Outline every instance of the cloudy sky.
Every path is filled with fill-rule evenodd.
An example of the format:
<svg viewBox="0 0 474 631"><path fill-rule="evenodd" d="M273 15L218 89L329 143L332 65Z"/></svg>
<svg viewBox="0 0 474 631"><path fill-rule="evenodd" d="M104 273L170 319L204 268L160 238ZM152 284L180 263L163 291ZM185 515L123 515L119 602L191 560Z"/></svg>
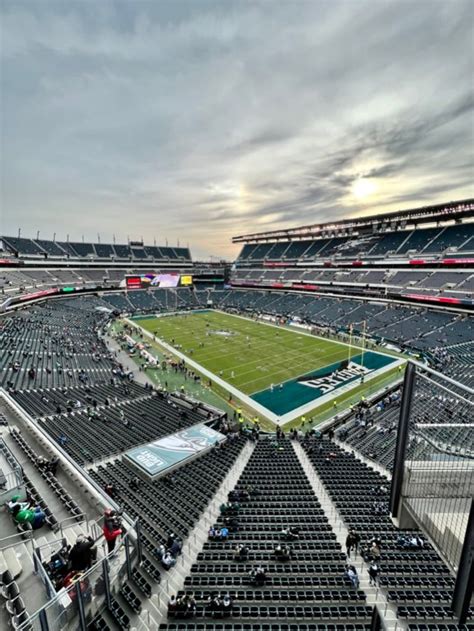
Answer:
<svg viewBox="0 0 474 631"><path fill-rule="evenodd" d="M63 0L1 0L1 200L2 232L30 236L79 238L125 241L127 237L190 245L194 256L233 256L238 249L229 242L237 234L446 201L473 195L474 99L474 0L368 1L269 0L265 2L188 0L153 1Z"/></svg>

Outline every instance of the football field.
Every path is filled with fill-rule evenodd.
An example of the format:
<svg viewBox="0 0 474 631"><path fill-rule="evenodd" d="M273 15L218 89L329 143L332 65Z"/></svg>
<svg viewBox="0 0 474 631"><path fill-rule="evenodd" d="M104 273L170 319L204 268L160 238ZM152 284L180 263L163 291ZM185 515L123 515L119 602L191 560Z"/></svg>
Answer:
<svg viewBox="0 0 474 631"><path fill-rule="evenodd" d="M327 400L329 395L358 384L372 373L377 374L394 364L396 358L376 352L370 351L310 335L301 330L274 326L222 312L204 310L153 317L143 316L133 318L134 322L171 348L209 373L212 379L235 394L242 395L270 413L269 417L287 417L308 408L319 399Z"/></svg>
<svg viewBox="0 0 474 631"><path fill-rule="evenodd" d="M279 329L260 323L217 312L210 311L148 319L139 321L140 326L148 330L161 339L174 347L179 346L180 351L246 394L253 394L270 386L272 383L276 385L307 372L344 359L348 357L348 348L323 339L310 337L285 329Z"/></svg>

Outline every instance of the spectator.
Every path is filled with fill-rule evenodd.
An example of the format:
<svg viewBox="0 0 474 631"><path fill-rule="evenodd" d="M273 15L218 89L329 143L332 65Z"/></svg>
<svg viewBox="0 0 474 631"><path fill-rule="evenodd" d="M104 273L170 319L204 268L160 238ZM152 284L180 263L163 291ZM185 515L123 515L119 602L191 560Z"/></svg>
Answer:
<svg viewBox="0 0 474 631"><path fill-rule="evenodd" d="M70 550L69 555L70 569L74 571L84 571L90 568L97 557L97 550L94 544L94 540L90 537L86 537L83 535L79 535L74 546Z"/></svg>
<svg viewBox="0 0 474 631"><path fill-rule="evenodd" d="M377 585L377 582L380 569L378 563L374 560L370 565L368 570L369 576L369 581L370 585Z"/></svg>
<svg viewBox="0 0 474 631"><path fill-rule="evenodd" d="M22 508L22 504L15 504L12 508L12 514L14 519L16 523L25 525L30 524L33 530L41 528L44 524L46 520L46 515L39 506L33 509L26 508Z"/></svg>
<svg viewBox="0 0 474 631"><path fill-rule="evenodd" d="M182 541L180 538L176 537L173 542L169 550L171 554L175 557L179 556L181 554L182 548Z"/></svg>
<svg viewBox="0 0 474 631"><path fill-rule="evenodd" d="M138 476L134 476L130 481L129 485L130 487L133 491L138 491L140 486L140 478L139 480Z"/></svg>
<svg viewBox="0 0 474 631"><path fill-rule="evenodd" d="M346 540L346 549L347 555L350 559L350 554L353 549L355 550L355 554L357 555L359 543L360 543L360 535L353 529L351 529L348 534Z"/></svg>
<svg viewBox="0 0 474 631"><path fill-rule="evenodd" d="M108 551L109 555L115 548L117 538L124 532L119 518L115 510L111 509L107 509L104 513L104 517L103 534L107 542Z"/></svg>
<svg viewBox="0 0 474 631"><path fill-rule="evenodd" d="M229 533L229 529L225 526L220 529L220 539L222 540L226 540L228 537Z"/></svg>
<svg viewBox="0 0 474 631"><path fill-rule="evenodd" d="M347 565L346 568L345 576L350 580L354 588L357 589L359 588L359 578L356 569L353 565Z"/></svg>
<svg viewBox="0 0 474 631"><path fill-rule="evenodd" d="M245 545L239 544L236 549L234 553L234 560L238 562L243 562L247 560L249 551L247 547Z"/></svg>
<svg viewBox="0 0 474 631"><path fill-rule="evenodd" d="M250 570L249 574L250 584L254 586L264 586L266 579L266 571L260 564L257 568Z"/></svg>
<svg viewBox="0 0 474 631"><path fill-rule="evenodd" d="M105 485L104 489L108 496L112 499L114 499L116 492L115 486L110 482Z"/></svg>
<svg viewBox="0 0 474 631"><path fill-rule="evenodd" d="M283 544L278 544L274 549L274 555L277 562L285 562L289 561L292 555L291 553L291 549L287 545Z"/></svg>
<svg viewBox="0 0 474 631"><path fill-rule="evenodd" d="M290 541L294 541L298 539L299 537L299 528L293 527L287 527L289 528L284 528L281 532L281 537L283 540Z"/></svg>
<svg viewBox="0 0 474 631"><path fill-rule="evenodd" d="M176 558L172 555L170 551L166 551L161 560L161 563L165 570L168 570L176 564Z"/></svg>

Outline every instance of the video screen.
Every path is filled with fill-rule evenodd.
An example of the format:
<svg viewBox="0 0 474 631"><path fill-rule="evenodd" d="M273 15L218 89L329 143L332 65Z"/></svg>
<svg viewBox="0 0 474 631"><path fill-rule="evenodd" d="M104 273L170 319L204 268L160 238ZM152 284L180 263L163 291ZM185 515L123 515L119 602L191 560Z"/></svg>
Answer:
<svg viewBox="0 0 474 631"><path fill-rule="evenodd" d="M140 289L149 287L164 288L172 288L188 286L192 286L193 282L193 278L192 275L182 275L178 273L161 273L159 274L148 274L128 276L126 277L125 282L127 289Z"/></svg>

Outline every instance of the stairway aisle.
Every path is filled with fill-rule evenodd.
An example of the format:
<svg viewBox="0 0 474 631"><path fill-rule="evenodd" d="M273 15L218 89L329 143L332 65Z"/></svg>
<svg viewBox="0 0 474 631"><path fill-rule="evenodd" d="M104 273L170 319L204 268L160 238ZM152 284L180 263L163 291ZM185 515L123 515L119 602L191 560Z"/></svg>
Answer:
<svg viewBox="0 0 474 631"><path fill-rule="evenodd" d="M208 536L208 531L211 525L215 523L219 515L220 505L226 502L229 491L235 487L255 448L255 443L248 441L235 463L229 471L207 507L184 543L182 553L176 565L164 575L164 580L156 587L150 600L153 608L152 615L156 622L166 622L168 602L171 596L176 595L178 591L183 590L185 578L190 572L192 566L196 561L199 553ZM141 619L145 620L146 616L142 615Z"/></svg>

